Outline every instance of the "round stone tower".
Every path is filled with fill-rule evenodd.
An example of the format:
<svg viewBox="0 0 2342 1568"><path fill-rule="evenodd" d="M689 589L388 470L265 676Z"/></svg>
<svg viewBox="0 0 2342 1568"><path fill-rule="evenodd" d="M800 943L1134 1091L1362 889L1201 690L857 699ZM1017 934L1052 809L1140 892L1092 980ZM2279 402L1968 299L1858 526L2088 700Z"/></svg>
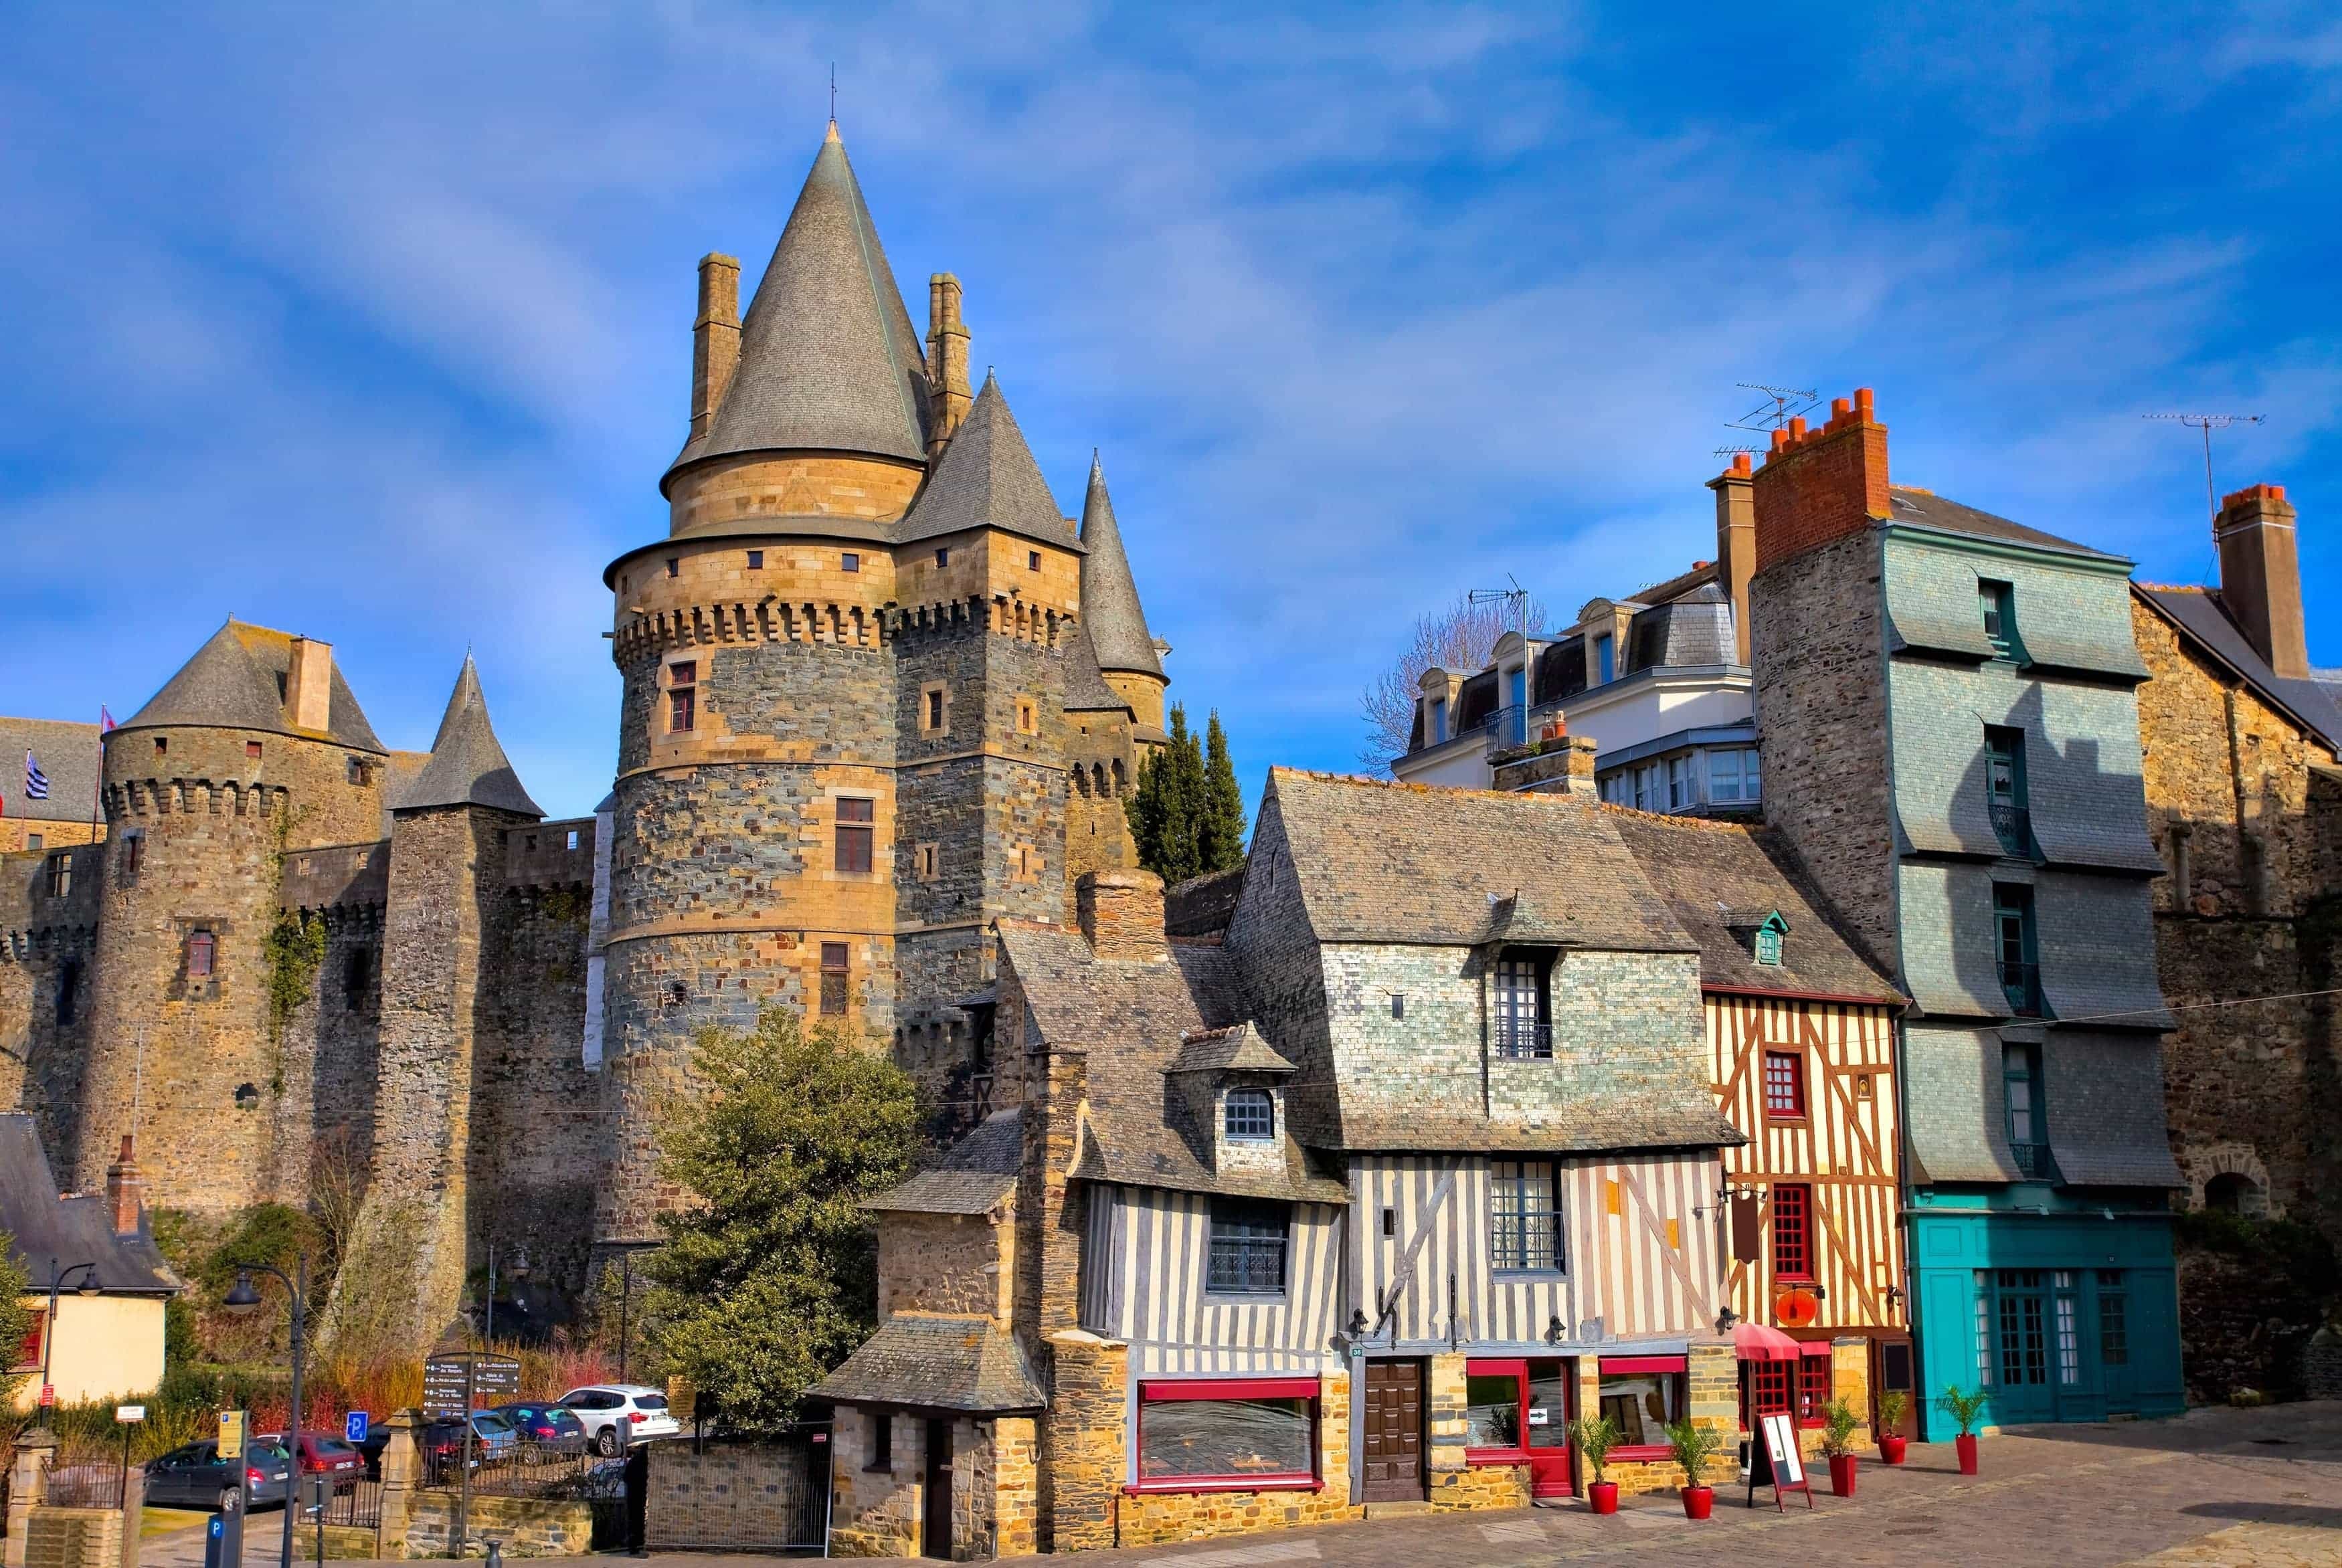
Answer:
<svg viewBox="0 0 2342 1568"><path fill-rule="evenodd" d="M270 1010L272 973L287 959L270 951L286 858L319 845L370 844L382 838L387 755L336 669L328 644L230 620L128 721L105 735L101 794L108 832L103 848L92 1038L73 1157L74 1180L84 1191L100 1187L123 1135L135 1134L151 1200L158 1205L220 1213L265 1200L300 1201L307 1176L312 1108L287 1091L306 1079L289 1064Z"/></svg>

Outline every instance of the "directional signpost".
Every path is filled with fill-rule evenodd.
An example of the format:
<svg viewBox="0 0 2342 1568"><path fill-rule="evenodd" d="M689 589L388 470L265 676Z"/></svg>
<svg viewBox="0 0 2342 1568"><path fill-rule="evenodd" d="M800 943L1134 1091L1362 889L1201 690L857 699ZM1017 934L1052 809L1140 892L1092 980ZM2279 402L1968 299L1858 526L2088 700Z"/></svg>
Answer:
<svg viewBox="0 0 2342 1568"><path fill-rule="evenodd" d="M519 1363L517 1358L489 1352L468 1350L436 1353L425 1359L424 1410L427 1415L453 1417L461 1423L460 1473L456 1519L451 1535L451 1555L462 1557L467 1540L474 1432L469 1415L483 1397L500 1395L514 1400L519 1394Z"/></svg>

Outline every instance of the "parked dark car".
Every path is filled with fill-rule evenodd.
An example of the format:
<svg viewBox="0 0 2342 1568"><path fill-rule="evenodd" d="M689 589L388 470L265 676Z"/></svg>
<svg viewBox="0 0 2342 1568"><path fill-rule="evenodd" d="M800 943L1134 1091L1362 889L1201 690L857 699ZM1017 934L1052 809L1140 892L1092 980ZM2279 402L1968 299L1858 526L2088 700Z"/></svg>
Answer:
<svg viewBox="0 0 2342 1568"><path fill-rule="evenodd" d="M146 1469L145 1501L149 1503L215 1510L225 1494L235 1490L238 1482L231 1464L223 1460L214 1442L205 1441L178 1447L148 1464ZM245 1444L245 1474L251 1508L285 1504L291 1488L293 1467L290 1453L275 1443L256 1437Z"/></svg>
<svg viewBox="0 0 2342 1568"><path fill-rule="evenodd" d="M444 1470L453 1472L463 1440L463 1423L451 1417L434 1417L414 1431L419 1458L428 1473L435 1475ZM366 1440L358 1448L368 1479L381 1479L381 1455L392 1434L387 1424L374 1425ZM485 1445L475 1440L475 1464Z"/></svg>
<svg viewBox="0 0 2342 1568"><path fill-rule="evenodd" d="M517 1403L496 1406L495 1411L515 1429L525 1449L542 1454L577 1454L586 1450L586 1436L584 1425L573 1411L555 1403Z"/></svg>
<svg viewBox="0 0 2342 1568"><path fill-rule="evenodd" d="M301 1473L331 1474L338 1482L356 1476L369 1468L365 1456L337 1435L308 1429L302 1433L299 1455ZM285 1441L283 1433L260 1433L259 1441L285 1447Z"/></svg>

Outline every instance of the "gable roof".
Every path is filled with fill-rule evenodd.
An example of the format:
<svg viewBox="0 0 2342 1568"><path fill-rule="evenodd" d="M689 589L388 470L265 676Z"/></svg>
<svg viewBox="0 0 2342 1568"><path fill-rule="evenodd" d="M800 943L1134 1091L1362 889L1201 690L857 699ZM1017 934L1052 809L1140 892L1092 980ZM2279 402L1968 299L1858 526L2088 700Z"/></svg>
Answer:
<svg viewBox="0 0 2342 1568"><path fill-rule="evenodd" d="M1698 944L1704 988L1823 996L1890 1005L1902 1003L1901 994L1820 914L1820 901L1794 872L1787 845L1770 833L1735 824L1647 814L1614 806L1601 808L1682 926ZM1741 933L1761 928L1777 913L1787 926L1780 965L1760 964Z"/></svg>
<svg viewBox="0 0 2342 1568"><path fill-rule="evenodd" d="M897 532L898 542L909 543L988 525L1077 552L1082 546L1069 529L1008 406L995 375L989 373L961 425L954 434Z"/></svg>
<svg viewBox="0 0 2342 1568"><path fill-rule="evenodd" d="M1898 485L1888 486L1892 514L1889 523L1912 524L1978 538L2056 551L2106 562L2122 562L2127 559L2045 532L1920 489Z"/></svg>
<svg viewBox="0 0 2342 1568"><path fill-rule="evenodd" d="M119 1236L114 1232L110 1201L102 1193L60 1196L35 1119L29 1113L0 1113L0 1233L7 1233L12 1260L26 1270L36 1288L46 1289L52 1259L64 1268L85 1261L96 1263L95 1277L102 1290L111 1293L167 1295L185 1288L165 1261L144 1223L137 1236Z"/></svg>
<svg viewBox="0 0 2342 1568"><path fill-rule="evenodd" d="M686 444L668 473L706 457L764 450L838 450L924 463L929 414L924 355L834 122L822 144L741 325L739 358L733 377L704 435Z"/></svg>
<svg viewBox="0 0 2342 1568"><path fill-rule="evenodd" d="M2216 660L2250 684L2259 695L2315 734L2329 752L2342 751L2342 703L2332 685L2319 679L2279 677L2227 613L2217 590L2200 586L2167 586L2133 583L2133 594Z"/></svg>
<svg viewBox="0 0 2342 1568"><path fill-rule="evenodd" d="M1082 613L1100 668L1163 676L1159 655L1146 621L1131 568L1120 535L1099 459L1094 454L1079 536L1089 553L1080 571Z"/></svg>
<svg viewBox="0 0 2342 1568"><path fill-rule="evenodd" d="M172 725L235 728L329 740L354 748L380 754L385 752L345 680L337 660L330 668L328 723L325 732L303 731L293 726L282 683L289 676L293 637L288 634L229 619L119 730Z"/></svg>
<svg viewBox="0 0 2342 1568"><path fill-rule="evenodd" d="M865 1201L862 1206L874 1212L908 1212L976 1215L987 1213L1014 1193L1022 1158L1021 1111L1014 1108L991 1114L947 1153L936 1168L917 1174L887 1192Z"/></svg>
<svg viewBox="0 0 2342 1568"><path fill-rule="evenodd" d="M1286 1074L1298 1071L1295 1064L1267 1044L1249 1020L1242 1024L1190 1033L1184 1036L1172 1061L1162 1069L1165 1073L1247 1072Z"/></svg>
<svg viewBox="0 0 2342 1568"><path fill-rule="evenodd" d="M397 810L451 805L480 805L540 818L545 814L525 792L495 734L472 655L467 652L425 764L393 803Z"/></svg>
<svg viewBox="0 0 2342 1568"><path fill-rule="evenodd" d="M0 807L7 817L37 821L89 823L94 812L102 759L100 734L96 724L42 719L0 717ZM35 801L25 794L25 757L32 753L47 782L47 798Z"/></svg>
<svg viewBox="0 0 2342 1568"><path fill-rule="evenodd" d="M1320 941L1468 946L1494 940L1616 951L1688 952L1697 949L1621 840L1613 821L1590 802L1565 795L1436 788L1276 767L1267 784L1278 803L1294 870L1312 929Z"/></svg>
<svg viewBox="0 0 2342 1568"><path fill-rule="evenodd" d="M987 1319L903 1313L888 1318L876 1332L809 1393L813 1397L848 1403L977 1412L998 1412L1041 1408L1047 1402L1038 1379L1016 1338Z"/></svg>

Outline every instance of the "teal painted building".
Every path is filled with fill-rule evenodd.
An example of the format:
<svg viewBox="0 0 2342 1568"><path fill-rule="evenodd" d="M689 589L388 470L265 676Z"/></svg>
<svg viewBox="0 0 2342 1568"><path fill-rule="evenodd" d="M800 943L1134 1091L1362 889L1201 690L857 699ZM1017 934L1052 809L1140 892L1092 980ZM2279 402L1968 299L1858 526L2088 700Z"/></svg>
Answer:
<svg viewBox="0 0 2342 1568"><path fill-rule="evenodd" d="M2130 630L2128 561L1887 480L1886 436L1864 396L1819 430L1783 441L1751 477L1757 539L1750 617L1768 819L1791 840L1843 924L1862 935L1911 999L1900 1024L1904 1208L1922 1433L1934 1439L1955 1430L1939 1400L1945 1389L1983 1390L1988 1425L2176 1413L2183 1404L2170 1194L2184 1184L2166 1134L2161 1036L2172 1024L2158 989L2150 887L2163 868L2147 835L2135 691L2146 676Z"/></svg>

